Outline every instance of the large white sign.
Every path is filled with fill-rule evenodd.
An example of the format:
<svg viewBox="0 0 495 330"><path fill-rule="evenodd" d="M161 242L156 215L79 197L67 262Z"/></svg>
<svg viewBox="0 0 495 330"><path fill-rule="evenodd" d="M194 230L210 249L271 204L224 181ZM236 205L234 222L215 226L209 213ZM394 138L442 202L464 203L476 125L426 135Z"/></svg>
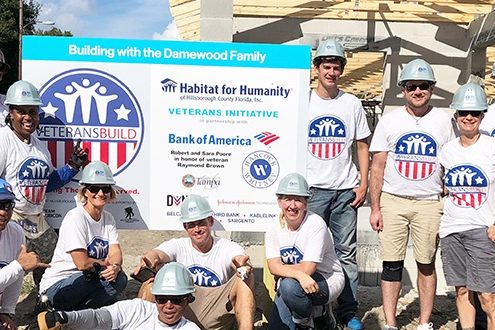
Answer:
<svg viewBox="0 0 495 330"><path fill-rule="evenodd" d="M239 231L265 231L270 223L278 219L275 191L279 181L285 174L296 171L305 174L305 119L308 104L310 48L303 46L167 41L71 38L59 37L26 37L23 41L23 76L40 89L43 104L40 108L39 138L47 144L56 167L66 164L74 142L81 138L83 147L88 149L91 160L101 160L109 164L117 182L118 200L107 208L115 217L120 228L183 229L179 218L181 204L186 195L197 194L207 197L217 218L216 229ZM48 195L45 211L50 224L58 227L66 212L75 206L74 196L79 186L76 181Z"/></svg>

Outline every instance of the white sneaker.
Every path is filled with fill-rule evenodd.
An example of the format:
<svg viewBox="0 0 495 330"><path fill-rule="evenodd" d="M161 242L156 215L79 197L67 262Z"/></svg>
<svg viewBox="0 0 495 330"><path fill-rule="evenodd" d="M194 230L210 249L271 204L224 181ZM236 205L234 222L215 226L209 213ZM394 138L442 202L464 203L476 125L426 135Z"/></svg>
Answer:
<svg viewBox="0 0 495 330"><path fill-rule="evenodd" d="M386 325L381 329L384 330L398 330L398 328L393 326Z"/></svg>
<svg viewBox="0 0 495 330"><path fill-rule="evenodd" d="M433 323L431 322L429 323L425 323L418 325L417 330L434 330L433 325Z"/></svg>

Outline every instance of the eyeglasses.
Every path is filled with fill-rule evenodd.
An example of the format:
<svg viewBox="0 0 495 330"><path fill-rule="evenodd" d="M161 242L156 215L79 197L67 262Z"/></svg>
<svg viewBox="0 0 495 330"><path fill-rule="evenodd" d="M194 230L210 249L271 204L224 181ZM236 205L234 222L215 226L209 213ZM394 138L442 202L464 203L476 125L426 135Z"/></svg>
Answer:
<svg viewBox="0 0 495 330"><path fill-rule="evenodd" d="M160 304L164 304L168 302L169 300L172 304L176 305L180 305L187 297L188 296L155 296L155 299L156 303Z"/></svg>
<svg viewBox="0 0 495 330"><path fill-rule="evenodd" d="M4 201L0 201L0 210L10 211L10 210L14 209L15 205L15 201L11 200L2 200Z"/></svg>
<svg viewBox="0 0 495 330"><path fill-rule="evenodd" d="M431 83L427 82L423 82L425 83L417 84L406 84L404 85L405 89L409 92L415 91L418 87L421 90L427 90L431 87Z"/></svg>
<svg viewBox="0 0 495 330"><path fill-rule="evenodd" d="M480 117L482 115L483 111L464 110L463 110L458 110L460 111L457 111L458 116L463 117L467 117L465 116L471 115L473 117Z"/></svg>
<svg viewBox="0 0 495 330"><path fill-rule="evenodd" d="M101 190L104 194L108 194L112 192L113 188L109 185L87 185L86 187L91 193L96 194Z"/></svg>

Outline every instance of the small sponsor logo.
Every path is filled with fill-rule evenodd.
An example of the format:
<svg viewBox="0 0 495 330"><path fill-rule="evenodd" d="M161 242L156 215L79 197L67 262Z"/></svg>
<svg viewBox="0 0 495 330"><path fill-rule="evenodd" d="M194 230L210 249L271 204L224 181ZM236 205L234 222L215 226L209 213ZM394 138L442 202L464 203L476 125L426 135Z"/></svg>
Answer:
<svg viewBox="0 0 495 330"><path fill-rule="evenodd" d="M182 183L184 187L190 188L194 186L196 182L196 180L194 176L189 174L187 174L182 177Z"/></svg>
<svg viewBox="0 0 495 330"><path fill-rule="evenodd" d="M242 174L245 181L252 187L261 189L269 187L277 180L279 173L279 164L275 156L270 153L263 151L255 151L247 156L244 160L242 166Z"/></svg>
<svg viewBox="0 0 495 330"><path fill-rule="evenodd" d="M254 136L256 139L265 145L267 145L267 146L280 138L279 136L273 133L267 132L262 132Z"/></svg>

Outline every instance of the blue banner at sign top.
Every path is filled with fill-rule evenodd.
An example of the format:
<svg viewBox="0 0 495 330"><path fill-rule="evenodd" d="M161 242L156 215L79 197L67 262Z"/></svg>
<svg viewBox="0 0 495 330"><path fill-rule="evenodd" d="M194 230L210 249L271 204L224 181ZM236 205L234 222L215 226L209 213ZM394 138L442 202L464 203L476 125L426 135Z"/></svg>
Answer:
<svg viewBox="0 0 495 330"><path fill-rule="evenodd" d="M23 60L95 62L134 63L211 66L274 68L299 69L310 69L310 46L296 45L286 45L208 42L148 40L58 37L24 36L23 41L23 49L22 56Z"/></svg>

